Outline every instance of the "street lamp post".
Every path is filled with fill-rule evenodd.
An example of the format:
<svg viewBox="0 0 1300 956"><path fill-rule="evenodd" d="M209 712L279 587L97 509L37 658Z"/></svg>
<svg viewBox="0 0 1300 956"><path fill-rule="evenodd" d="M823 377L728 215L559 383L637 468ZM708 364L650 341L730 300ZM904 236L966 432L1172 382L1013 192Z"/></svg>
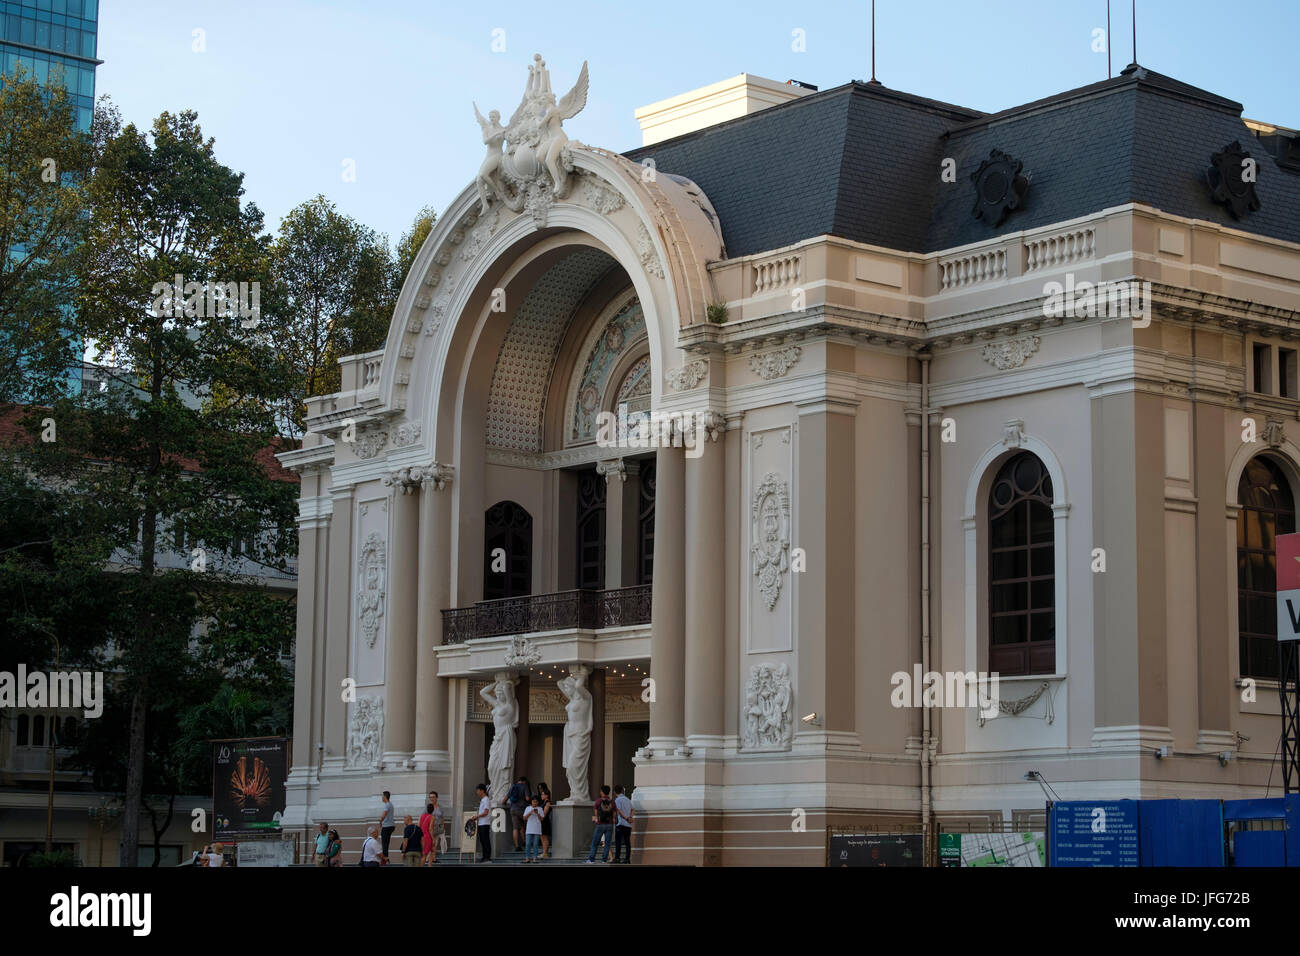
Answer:
<svg viewBox="0 0 1300 956"><path fill-rule="evenodd" d="M108 805L107 800L101 797L100 806L88 808L88 815L91 820L98 822L100 831L99 844L99 865L102 869L103 859L103 848L104 834L107 823L116 818L121 813L121 808Z"/></svg>

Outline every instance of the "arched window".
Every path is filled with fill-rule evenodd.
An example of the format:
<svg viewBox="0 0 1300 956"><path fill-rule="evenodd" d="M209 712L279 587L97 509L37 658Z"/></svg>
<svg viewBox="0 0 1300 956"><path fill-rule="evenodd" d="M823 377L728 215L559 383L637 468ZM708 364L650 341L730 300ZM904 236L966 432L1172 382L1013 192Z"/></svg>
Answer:
<svg viewBox="0 0 1300 956"><path fill-rule="evenodd" d="M485 516L484 584L483 588L484 600L523 596L531 594L531 564L532 518L523 507L512 501L502 501L489 508Z"/></svg>
<svg viewBox="0 0 1300 956"><path fill-rule="evenodd" d="M1005 676L1055 673L1055 574L1053 492L1050 477L1040 458L1025 451L1006 461L993 481L989 502L989 670Z"/></svg>
<svg viewBox="0 0 1300 956"><path fill-rule="evenodd" d="M604 589L605 575L606 479L595 471L585 471L578 476L577 528L577 559L576 588Z"/></svg>
<svg viewBox="0 0 1300 956"><path fill-rule="evenodd" d="M1254 457L1244 468L1238 485L1237 548L1239 659L1241 676L1275 679L1279 676L1276 623L1276 567L1275 540L1277 535L1295 532L1295 505L1290 484L1279 466L1268 457Z"/></svg>
<svg viewBox="0 0 1300 956"><path fill-rule="evenodd" d="M29 733L29 718L27 714L19 714L17 719L16 736L16 746L28 746L30 742Z"/></svg>
<svg viewBox="0 0 1300 956"><path fill-rule="evenodd" d="M32 721L32 725L31 746L45 746L45 716L37 714Z"/></svg>
<svg viewBox="0 0 1300 956"><path fill-rule="evenodd" d="M78 722L76 718L72 716L68 716L63 719L62 726L62 733L59 742L62 747L71 747L75 745L78 731Z"/></svg>

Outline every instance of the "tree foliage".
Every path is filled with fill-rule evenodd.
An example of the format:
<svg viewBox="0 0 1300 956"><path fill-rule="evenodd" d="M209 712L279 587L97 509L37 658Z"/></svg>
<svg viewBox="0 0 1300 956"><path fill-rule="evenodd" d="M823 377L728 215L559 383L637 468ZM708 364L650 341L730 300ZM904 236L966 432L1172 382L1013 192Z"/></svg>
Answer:
<svg viewBox="0 0 1300 956"><path fill-rule="evenodd" d="M71 366L82 358L65 320L75 289L76 271L73 257L85 228L86 183L93 156L91 137L75 130L74 110L65 88L42 86L23 70L0 83L0 402L44 401L63 390Z"/></svg>

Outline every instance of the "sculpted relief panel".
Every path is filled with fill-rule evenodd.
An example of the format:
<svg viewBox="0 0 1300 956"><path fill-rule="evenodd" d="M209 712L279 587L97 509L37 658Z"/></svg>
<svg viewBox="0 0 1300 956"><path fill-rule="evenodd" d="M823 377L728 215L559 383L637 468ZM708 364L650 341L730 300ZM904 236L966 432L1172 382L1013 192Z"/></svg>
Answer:
<svg viewBox="0 0 1300 956"><path fill-rule="evenodd" d="M742 747L747 750L788 750L793 738L793 692L788 665L782 662L756 664L751 667L748 681L746 685L742 716Z"/></svg>

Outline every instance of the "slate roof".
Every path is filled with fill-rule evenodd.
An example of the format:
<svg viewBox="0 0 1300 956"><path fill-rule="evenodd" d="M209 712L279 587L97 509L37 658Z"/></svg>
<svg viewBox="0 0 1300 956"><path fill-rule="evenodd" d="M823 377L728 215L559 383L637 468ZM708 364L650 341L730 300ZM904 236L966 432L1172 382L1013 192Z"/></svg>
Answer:
<svg viewBox="0 0 1300 956"><path fill-rule="evenodd" d="M765 251L824 234L905 251L929 252L1079 217L1128 202L1140 202L1175 215L1206 220L1257 234L1300 243L1300 173L1279 167L1242 121L1240 104L1139 67L1105 81L996 113L986 114L857 81L626 153L635 162L652 156L659 171L689 177L704 190L719 215L728 257ZM1031 185L1023 204L996 229L971 215L975 195L970 176L995 147L1022 161ZM1236 139L1259 164L1257 190L1263 208L1238 221L1212 200L1205 178L1213 154ZM945 156L957 161L957 182L942 184L939 173Z"/></svg>

